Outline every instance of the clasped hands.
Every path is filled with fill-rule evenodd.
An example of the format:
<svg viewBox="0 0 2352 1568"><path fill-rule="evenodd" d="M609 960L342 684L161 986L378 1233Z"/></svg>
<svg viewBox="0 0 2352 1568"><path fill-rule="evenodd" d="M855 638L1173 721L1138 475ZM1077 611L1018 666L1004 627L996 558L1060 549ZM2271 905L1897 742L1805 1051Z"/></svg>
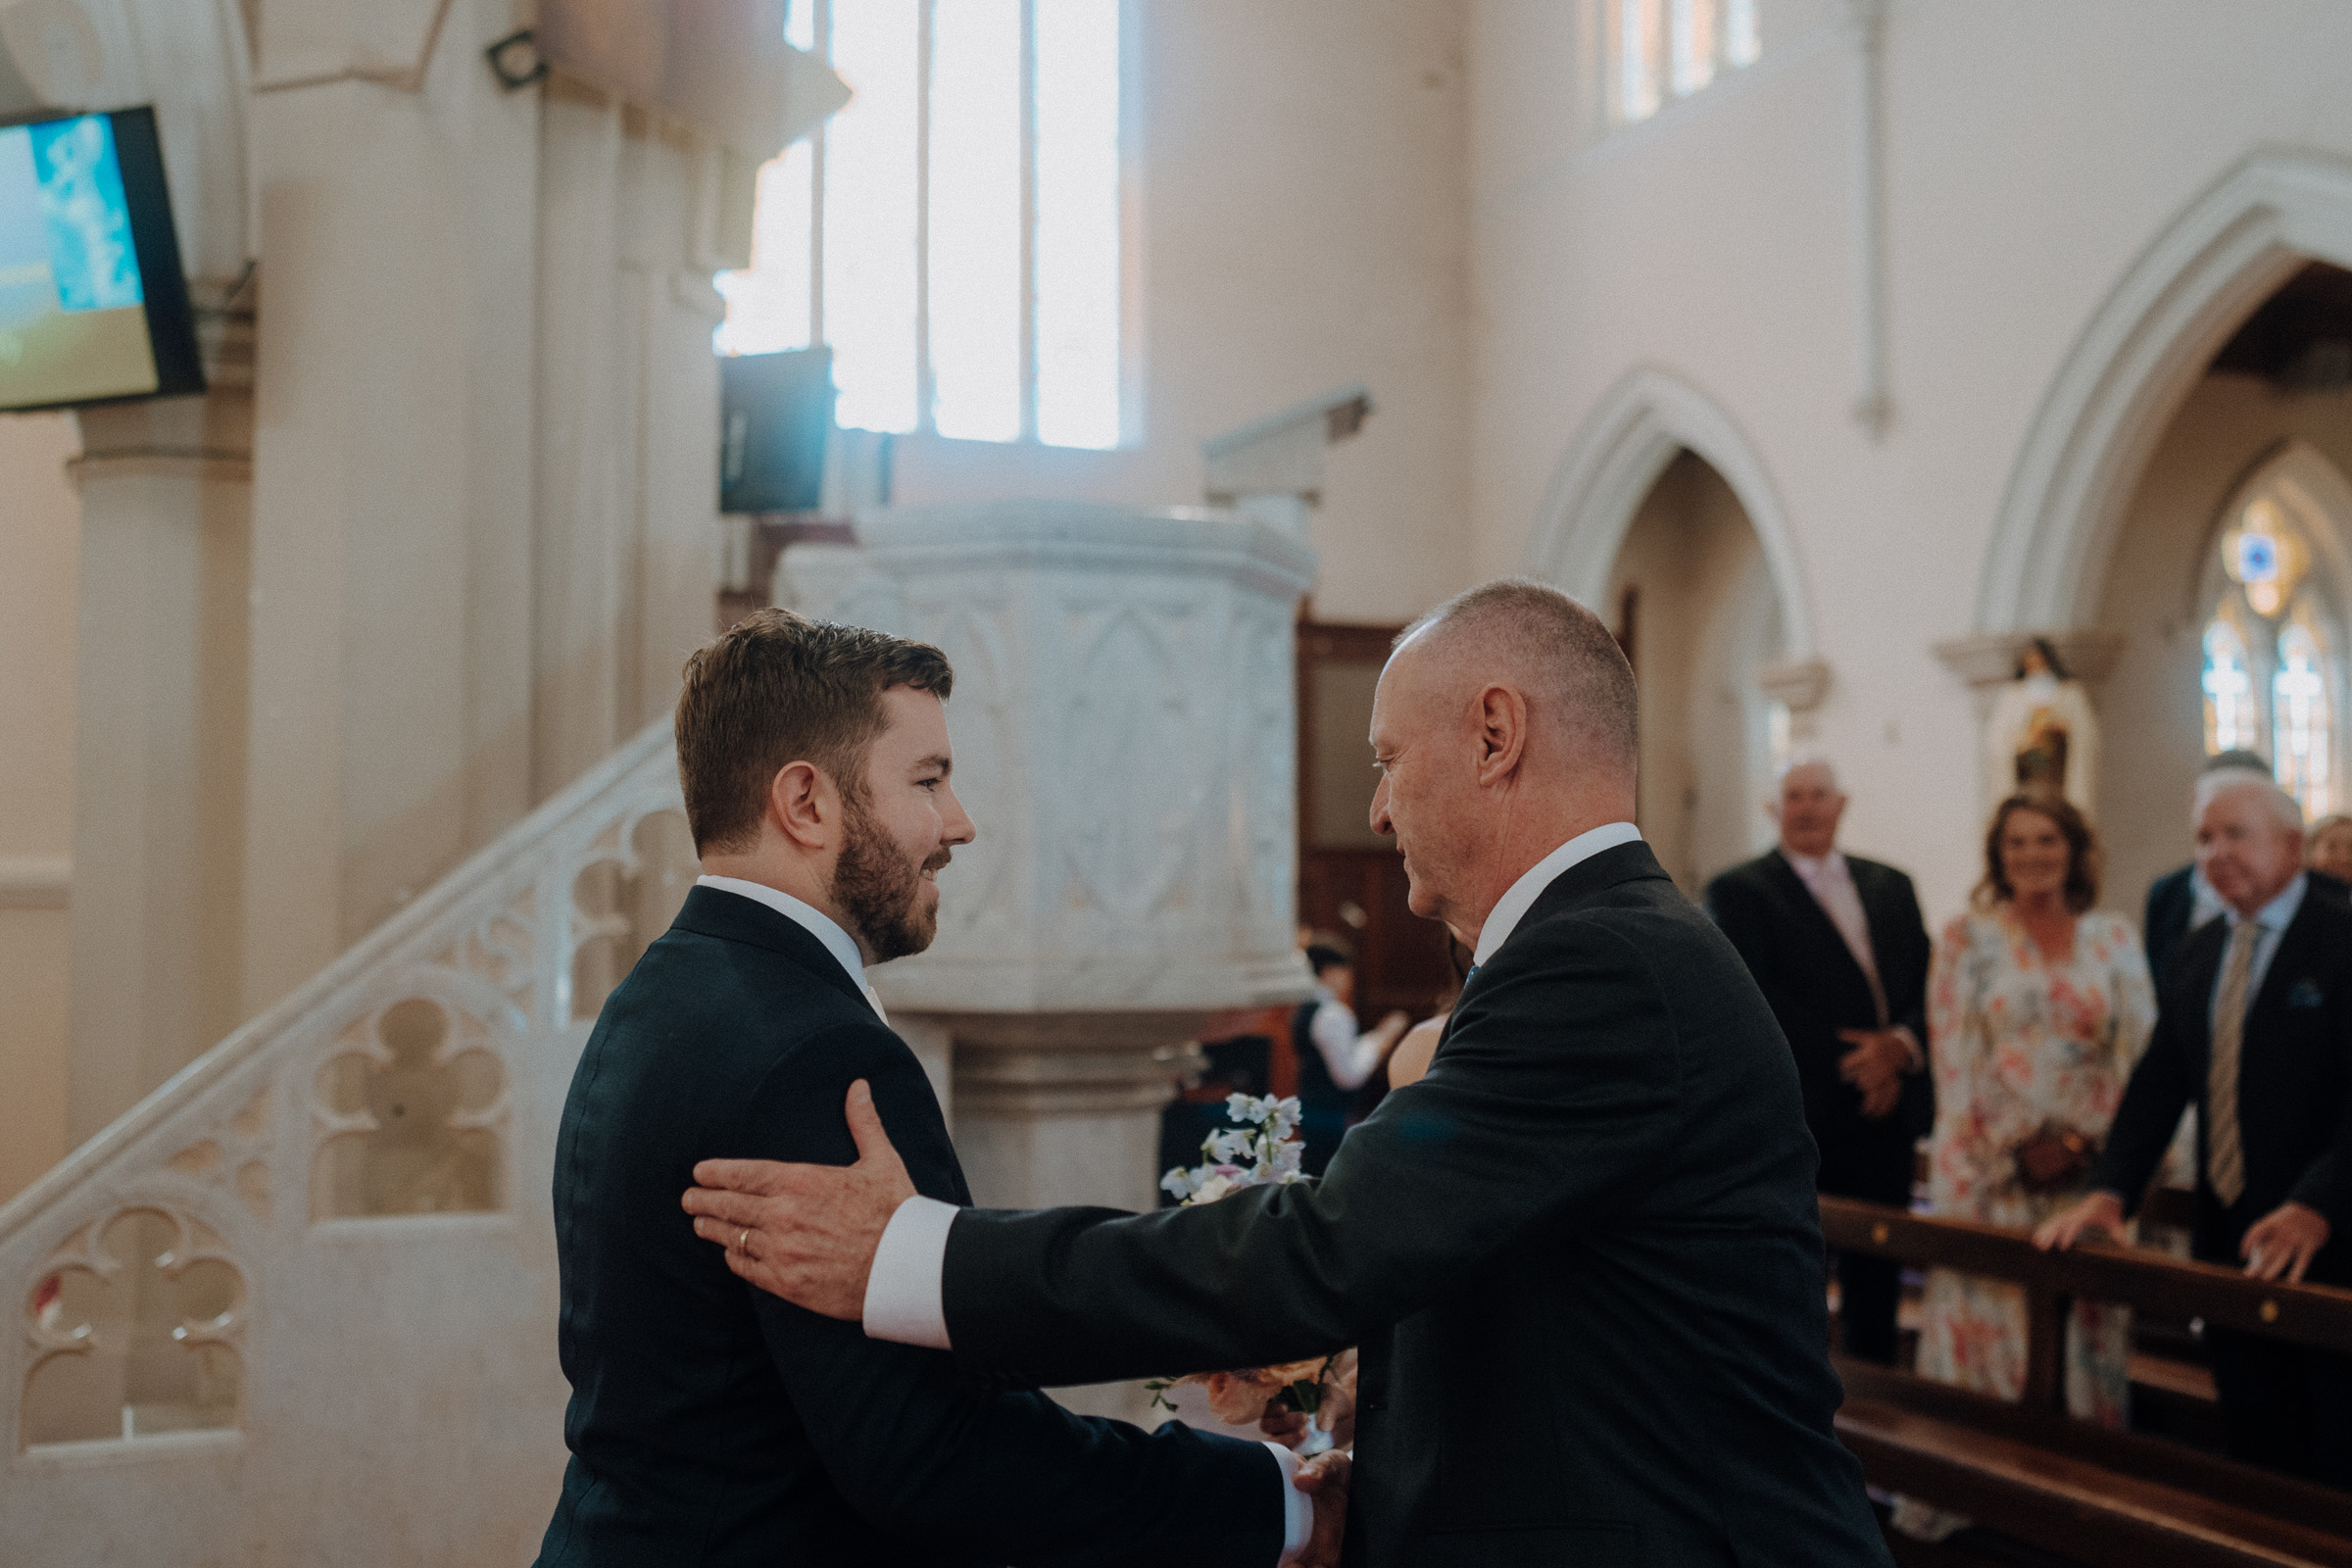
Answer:
<svg viewBox="0 0 2352 1568"><path fill-rule="evenodd" d="M882 1124L866 1081L858 1080L850 1090L844 1110L858 1157L851 1166L793 1164L761 1160L710 1159L694 1166L695 1186L681 1198L698 1236L722 1247L727 1264L736 1275L763 1291L834 1319L860 1321L874 1256L892 1217L915 1190ZM1348 1454L1337 1448L1298 1463L1293 1484L1314 1500L1314 1531L1308 1545L1296 1561L1303 1568L1336 1568L1347 1507L1350 1466ZM1296 1415L1296 1427L1268 1418L1268 1437L1295 1446L1306 1419ZM1352 1401L1345 1418L1352 1426Z"/></svg>
<svg viewBox="0 0 2352 1568"><path fill-rule="evenodd" d="M1913 1049L1907 1031L1897 1028L1871 1030L1852 1028L1838 1030L1838 1038L1852 1048L1839 1059L1839 1076L1862 1094L1861 1115L1870 1119L1880 1119L1894 1111L1900 1100L1903 1076L1911 1064Z"/></svg>
<svg viewBox="0 0 2352 1568"><path fill-rule="evenodd" d="M2309 1266L2330 1236L2330 1224L2325 1215L2303 1203L2287 1201L2249 1227L2238 1248L2247 1275L2258 1280L2301 1283ZM2111 1239L2120 1238L2125 1219L2121 1198L2111 1191L2096 1191L2052 1216L2034 1232L2034 1246L2043 1250L2066 1250L2090 1233L2104 1233Z"/></svg>

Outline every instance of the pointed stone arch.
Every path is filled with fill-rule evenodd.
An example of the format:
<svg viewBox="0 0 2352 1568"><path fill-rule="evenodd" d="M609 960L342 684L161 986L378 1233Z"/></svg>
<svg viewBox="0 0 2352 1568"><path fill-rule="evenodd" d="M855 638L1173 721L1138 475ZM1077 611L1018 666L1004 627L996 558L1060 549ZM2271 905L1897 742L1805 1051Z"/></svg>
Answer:
<svg viewBox="0 0 2352 1568"><path fill-rule="evenodd" d="M1751 442L1720 405L1685 380L1658 368L1642 367L1621 377L1587 417L1563 459L1546 492L1526 558L1528 570L1588 605L1598 605L1635 515L1677 454L1689 449L1715 469L1737 497L1756 535L1780 601L1783 659L1794 665L1816 659L1811 612L1792 532L1767 470Z"/></svg>
<svg viewBox="0 0 2352 1568"><path fill-rule="evenodd" d="M2087 626L2094 615L2130 492L2159 437L2221 345L2256 305L2304 263L2314 259L2352 269L2352 163L2306 152L2268 150L2248 156L2197 198L2146 248L2105 298L2074 346L2037 410L2005 492L1980 586L1975 624L1986 636Z"/></svg>

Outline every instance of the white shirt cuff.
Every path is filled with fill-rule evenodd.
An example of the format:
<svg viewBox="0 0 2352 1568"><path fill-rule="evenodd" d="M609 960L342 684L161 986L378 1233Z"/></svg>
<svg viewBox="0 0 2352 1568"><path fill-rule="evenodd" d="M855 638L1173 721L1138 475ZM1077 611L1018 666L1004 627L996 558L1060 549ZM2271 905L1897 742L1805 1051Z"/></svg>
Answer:
<svg viewBox="0 0 2352 1568"><path fill-rule="evenodd" d="M1908 1052L1908 1071L1915 1073L1922 1071L1927 1067L1926 1052L1917 1037L1907 1025L1894 1025L1893 1032L1900 1036Z"/></svg>
<svg viewBox="0 0 2352 1568"><path fill-rule="evenodd" d="M958 1209L954 1205L917 1195L905 1200L890 1219L872 1260L861 1314L866 1337L943 1350L952 1348L944 1314L943 1290L945 1253L949 1233Z"/></svg>
<svg viewBox="0 0 2352 1568"><path fill-rule="evenodd" d="M1312 1498L1296 1488L1293 1481L1298 1462L1293 1450L1270 1442L1263 1445L1275 1455L1280 1466L1284 1502L1285 1533L1284 1547L1277 1566L1291 1564L1301 1554L1311 1540L1314 1519Z"/></svg>

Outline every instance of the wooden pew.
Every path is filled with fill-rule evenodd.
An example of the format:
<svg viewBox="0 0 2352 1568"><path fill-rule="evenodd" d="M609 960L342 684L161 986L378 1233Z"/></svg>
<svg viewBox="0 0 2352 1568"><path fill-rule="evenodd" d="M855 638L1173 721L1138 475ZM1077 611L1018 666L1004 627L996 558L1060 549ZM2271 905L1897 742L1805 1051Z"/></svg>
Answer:
<svg viewBox="0 0 2352 1568"><path fill-rule="evenodd" d="M1832 1247L2016 1281L2026 1289L2030 1334L2026 1397L2018 1405L1870 1365L1840 1360L1848 1394L1837 1426L1874 1485L1948 1508L2068 1562L2119 1568L2148 1565L2318 1565L2352 1568L2352 1495L2303 1484L2155 1440L2073 1422L2063 1410L2063 1332L2074 1299L2085 1298L2203 1321L2303 1345L2352 1351L2352 1291L2253 1282L2234 1270L2110 1244L2088 1244L2068 1252L2041 1253L2022 1232L1827 1197L1821 1199L1825 1236ZM1901 1556L1949 1561L1951 1556L1904 1551Z"/></svg>

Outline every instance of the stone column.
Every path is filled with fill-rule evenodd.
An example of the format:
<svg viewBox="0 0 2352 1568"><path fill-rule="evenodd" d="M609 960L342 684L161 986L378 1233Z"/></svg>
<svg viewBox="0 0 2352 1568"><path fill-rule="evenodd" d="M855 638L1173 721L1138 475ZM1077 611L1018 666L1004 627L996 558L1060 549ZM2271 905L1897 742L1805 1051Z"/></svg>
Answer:
<svg viewBox="0 0 2352 1568"><path fill-rule="evenodd" d="M71 466L81 497L82 532L76 687L75 789L67 1141L80 1144L240 1021L237 992L251 528L254 318L251 287L233 300L218 280L194 283L210 391L204 396L92 407L76 413L84 450Z"/></svg>
<svg viewBox="0 0 2352 1568"><path fill-rule="evenodd" d="M1072 503L1001 503L873 511L858 519L859 546L795 545L783 557L777 598L808 612L922 638L944 648L957 672L948 716L956 751L956 785L979 834L942 874L941 931L931 951L874 972L893 1019L951 1036L956 1142L978 1202L1013 1206L1097 1203L1143 1210L1156 1204L1158 1120L1208 1012L1298 999L1309 985L1296 943L1294 607L1313 575L1312 550L1281 529L1225 511L1152 511ZM1123 1387L1070 1396L1077 1407L1140 1418L1141 1397Z"/></svg>

